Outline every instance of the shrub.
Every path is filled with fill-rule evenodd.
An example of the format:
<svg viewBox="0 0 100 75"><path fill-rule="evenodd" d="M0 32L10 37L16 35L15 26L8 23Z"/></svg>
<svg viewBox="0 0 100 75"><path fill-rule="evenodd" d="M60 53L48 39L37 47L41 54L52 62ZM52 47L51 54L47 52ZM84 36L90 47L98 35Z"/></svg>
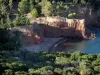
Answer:
<svg viewBox="0 0 100 75"><path fill-rule="evenodd" d="M90 54L86 55L83 55L81 58L81 59L86 60L91 60L91 61L96 58L92 55Z"/></svg>
<svg viewBox="0 0 100 75"><path fill-rule="evenodd" d="M76 70L72 67L66 67L68 68L63 68L63 70L62 75L79 75Z"/></svg>
<svg viewBox="0 0 100 75"><path fill-rule="evenodd" d="M69 12L68 17L72 17L76 16L76 13L70 13Z"/></svg>
<svg viewBox="0 0 100 75"><path fill-rule="evenodd" d="M21 0L21 2L19 2L18 7L18 11L22 14L24 14L28 12L29 10L29 4L27 0Z"/></svg>
<svg viewBox="0 0 100 75"><path fill-rule="evenodd" d="M24 15L22 15L19 17L20 21L19 20L20 25L29 25L30 24L28 18Z"/></svg>
<svg viewBox="0 0 100 75"><path fill-rule="evenodd" d="M39 16L38 12L36 8L34 8L31 12L32 16L35 18L37 18Z"/></svg>
<svg viewBox="0 0 100 75"><path fill-rule="evenodd" d="M46 0L42 0L42 11L45 16L50 16L52 13L52 5L50 1Z"/></svg>
<svg viewBox="0 0 100 75"><path fill-rule="evenodd" d="M73 60L80 60L82 55L84 55L84 53L79 52L75 52L73 53L72 53L70 58Z"/></svg>
<svg viewBox="0 0 100 75"><path fill-rule="evenodd" d="M95 66L99 66L100 64L100 58L98 59L96 59L96 60L92 62L92 66L94 67Z"/></svg>
<svg viewBox="0 0 100 75"><path fill-rule="evenodd" d="M15 75L28 75L28 73L24 71L19 71L15 72Z"/></svg>
<svg viewBox="0 0 100 75"><path fill-rule="evenodd" d="M52 69L54 69L50 66L45 66L36 71L39 72L40 72L41 75L52 75L53 74Z"/></svg>
<svg viewBox="0 0 100 75"><path fill-rule="evenodd" d="M6 63L6 66L9 68L14 70L15 71L21 71L26 70L26 68L25 64L18 62L13 62L11 63Z"/></svg>
<svg viewBox="0 0 100 75"><path fill-rule="evenodd" d="M95 66L94 69L95 72L96 70L96 73L100 73L100 66Z"/></svg>
<svg viewBox="0 0 100 75"><path fill-rule="evenodd" d="M5 69L3 74L6 75L13 75L14 74L13 70L9 69L6 70Z"/></svg>
<svg viewBox="0 0 100 75"><path fill-rule="evenodd" d="M10 18L8 17L7 16L6 23L6 28L10 28L12 26L12 22Z"/></svg>
<svg viewBox="0 0 100 75"><path fill-rule="evenodd" d="M25 15L16 15L16 17L13 21L13 25L15 26L24 25L29 25L30 23L28 19L28 17L27 19Z"/></svg>
<svg viewBox="0 0 100 75"><path fill-rule="evenodd" d="M55 63L58 64L70 64L70 60L68 58L64 57L56 57L56 59Z"/></svg>
<svg viewBox="0 0 100 75"><path fill-rule="evenodd" d="M54 69L50 66L45 66L36 70L31 68L31 69L28 70L30 74L34 74L39 75L37 74L42 75L52 75L53 74L52 70Z"/></svg>
<svg viewBox="0 0 100 75"><path fill-rule="evenodd" d="M79 66L80 70L80 74L83 75L91 75L93 71L90 66L91 66L90 63L88 63L84 61L83 61L81 62L80 62Z"/></svg>
<svg viewBox="0 0 100 75"><path fill-rule="evenodd" d="M55 68L54 71L55 73L61 75L62 73L62 69L60 68Z"/></svg>
<svg viewBox="0 0 100 75"><path fill-rule="evenodd" d="M16 26L20 24L19 22L20 20L19 15L17 14L15 19L13 21L13 25Z"/></svg>

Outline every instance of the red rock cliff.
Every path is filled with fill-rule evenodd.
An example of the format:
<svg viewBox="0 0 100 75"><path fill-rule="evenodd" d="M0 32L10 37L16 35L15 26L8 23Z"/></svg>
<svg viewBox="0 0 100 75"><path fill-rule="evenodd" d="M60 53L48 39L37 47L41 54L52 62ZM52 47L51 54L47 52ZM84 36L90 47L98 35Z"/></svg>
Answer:
<svg viewBox="0 0 100 75"><path fill-rule="evenodd" d="M68 37L79 37L85 39L90 39L95 37L93 33L88 31L89 30L85 27L84 20L85 19L67 19L66 22L60 21L52 22L48 22L46 26L45 24L44 32L45 30L44 34L45 32L45 36L52 37L57 37L61 36Z"/></svg>

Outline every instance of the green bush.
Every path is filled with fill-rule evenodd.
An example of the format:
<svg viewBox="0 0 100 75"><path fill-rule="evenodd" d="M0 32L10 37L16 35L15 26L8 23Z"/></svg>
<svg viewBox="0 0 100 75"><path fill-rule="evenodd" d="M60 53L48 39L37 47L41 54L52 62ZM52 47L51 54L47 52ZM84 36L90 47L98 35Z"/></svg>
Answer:
<svg viewBox="0 0 100 75"><path fill-rule="evenodd" d="M55 73L61 75L63 70L60 68L55 68L54 71Z"/></svg>
<svg viewBox="0 0 100 75"><path fill-rule="evenodd" d="M76 70L72 67L67 67L69 68L63 68L63 70L62 75L79 75Z"/></svg>
<svg viewBox="0 0 100 75"><path fill-rule="evenodd" d="M45 16L49 16L52 15L52 5L50 1L46 0L42 0L42 11Z"/></svg>
<svg viewBox="0 0 100 75"><path fill-rule="evenodd" d="M16 26L26 25L30 25L30 23L28 19L25 15L16 15L16 17L13 21L13 25Z"/></svg>
<svg viewBox="0 0 100 75"><path fill-rule="evenodd" d="M20 19L19 23L22 25L29 25L30 24L28 18L24 15L20 16L19 20Z"/></svg>
<svg viewBox="0 0 100 75"><path fill-rule="evenodd" d="M39 75L37 74L42 75L53 75L53 70L52 72L53 68L50 66L45 66L36 70L34 69L29 69L29 73L32 74L34 74Z"/></svg>
<svg viewBox="0 0 100 75"><path fill-rule="evenodd" d="M6 28L8 28L12 27L12 22L10 18L9 19L9 15L6 20Z"/></svg>
<svg viewBox="0 0 100 75"><path fill-rule="evenodd" d="M92 66L99 66L100 64L100 58L98 59L96 59L96 60L92 62Z"/></svg>
<svg viewBox="0 0 100 75"><path fill-rule="evenodd" d="M68 17L72 17L76 16L76 13L70 13L69 12Z"/></svg>
<svg viewBox="0 0 100 75"><path fill-rule="evenodd" d="M85 75L91 75L93 71L91 67L90 63L86 62L87 61L84 61L80 62L79 66L80 70L80 74Z"/></svg>
<svg viewBox="0 0 100 75"><path fill-rule="evenodd" d="M26 0L21 0L18 5L18 11L22 14L24 14L28 12L29 10L29 2Z"/></svg>
<svg viewBox="0 0 100 75"><path fill-rule="evenodd" d="M13 62L11 63L6 63L6 66L11 69L13 69L15 71L21 71L26 70L26 65L22 63L18 62Z"/></svg>
<svg viewBox="0 0 100 75"><path fill-rule="evenodd" d="M9 69L6 70L5 69L3 75L14 75L14 74L13 70Z"/></svg>
<svg viewBox="0 0 100 75"><path fill-rule="evenodd" d="M84 53L79 52L75 52L73 53L72 53L70 58L73 60L81 60L82 55L86 54Z"/></svg>
<svg viewBox="0 0 100 75"><path fill-rule="evenodd" d="M70 59L69 59L65 57L56 57L55 63L58 64L70 64Z"/></svg>
<svg viewBox="0 0 100 75"><path fill-rule="evenodd" d="M24 71L19 71L15 72L15 75L28 75L28 73Z"/></svg>
<svg viewBox="0 0 100 75"><path fill-rule="evenodd" d="M99 66L95 66L94 69L94 71L97 71L95 72L100 73L100 64Z"/></svg>
<svg viewBox="0 0 100 75"><path fill-rule="evenodd" d="M31 12L32 16L35 18L37 18L39 16L38 12L36 8L34 8Z"/></svg>

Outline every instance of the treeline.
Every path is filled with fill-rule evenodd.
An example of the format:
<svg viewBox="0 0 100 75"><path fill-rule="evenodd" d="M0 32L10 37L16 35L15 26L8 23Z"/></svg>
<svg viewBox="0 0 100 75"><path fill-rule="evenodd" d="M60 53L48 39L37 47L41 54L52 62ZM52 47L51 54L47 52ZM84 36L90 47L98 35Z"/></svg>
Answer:
<svg viewBox="0 0 100 75"><path fill-rule="evenodd" d="M57 53L48 53L44 52L34 53L26 51L9 52L5 51L7 52L0 52L0 75L100 75L100 54L88 54L79 52L75 52L70 54L71 53L62 53L64 52L60 53L59 52Z"/></svg>

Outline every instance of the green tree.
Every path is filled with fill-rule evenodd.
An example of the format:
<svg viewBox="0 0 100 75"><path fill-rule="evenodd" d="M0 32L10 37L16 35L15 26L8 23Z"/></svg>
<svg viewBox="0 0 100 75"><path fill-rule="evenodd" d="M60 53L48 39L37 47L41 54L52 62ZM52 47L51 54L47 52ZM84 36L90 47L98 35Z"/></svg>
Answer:
<svg viewBox="0 0 100 75"><path fill-rule="evenodd" d="M4 27L2 28L6 27L10 27L10 20L8 15L12 14L11 13L12 7L12 0L0 0L0 19L1 23L0 21L1 26L0 27ZM9 21L9 26L8 24Z"/></svg>
<svg viewBox="0 0 100 75"><path fill-rule="evenodd" d="M50 1L46 0L42 0L42 13L46 16L48 16L52 15L52 5Z"/></svg>
<svg viewBox="0 0 100 75"><path fill-rule="evenodd" d="M55 73L61 75L62 73L62 69L60 68L55 68L54 71Z"/></svg>
<svg viewBox="0 0 100 75"><path fill-rule="evenodd" d="M9 15L12 9L12 0L7 1L9 0L0 0L0 17L3 17L7 15L8 13Z"/></svg>
<svg viewBox="0 0 100 75"><path fill-rule="evenodd" d="M21 14L25 14L26 13L29 11L29 4L28 0L21 0L21 2L19 2L18 6L18 10Z"/></svg>
<svg viewBox="0 0 100 75"><path fill-rule="evenodd" d="M6 70L5 71L4 75L13 75L14 74L13 70L8 69Z"/></svg>
<svg viewBox="0 0 100 75"><path fill-rule="evenodd" d="M29 0L30 11L32 11L34 7L40 3L42 1L40 0Z"/></svg>
<svg viewBox="0 0 100 75"><path fill-rule="evenodd" d="M38 12L36 8L34 8L31 12L32 16L35 18L37 18L39 16Z"/></svg>
<svg viewBox="0 0 100 75"><path fill-rule="evenodd" d="M30 7L30 11L32 11L32 10L35 6L35 0L30 0L29 3Z"/></svg>
<svg viewBox="0 0 100 75"><path fill-rule="evenodd" d="M11 27L12 23L11 18L10 20L9 15L7 15L6 23L6 27L9 28Z"/></svg>
<svg viewBox="0 0 100 75"><path fill-rule="evenodd" d="M86 62L87 61L82 61L79 65L80 70L80 74L83 75L91 75L93 71L91 68L91 67L90 63Z"/></svg>

